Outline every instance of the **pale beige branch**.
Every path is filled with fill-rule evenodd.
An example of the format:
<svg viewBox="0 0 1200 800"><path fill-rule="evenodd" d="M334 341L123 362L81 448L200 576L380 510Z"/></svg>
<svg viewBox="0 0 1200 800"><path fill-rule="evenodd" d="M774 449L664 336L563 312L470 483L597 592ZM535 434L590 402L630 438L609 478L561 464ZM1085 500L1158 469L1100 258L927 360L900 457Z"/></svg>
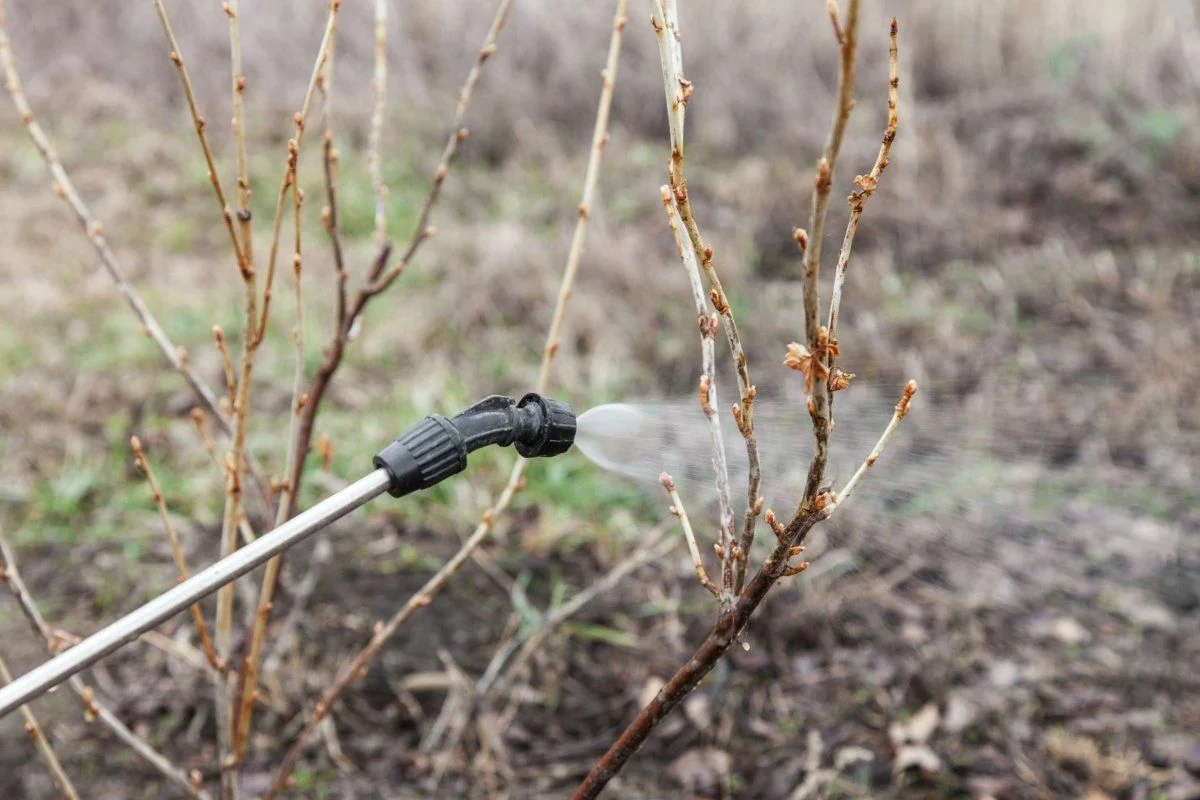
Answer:
<svg viewBox="0 0 1200 800"><path fill-rule="evenodd" d="M62 766L42 727L28 705L22 705L19 710L24 723L25 732L33 742L40 758L44 761L54 780L56 789L70 800L79 800L79 795ZM0 685L11 683L13 679L4 659L0 656Z"/></svg>
<svg viewBox="0 0 1200 800"><path fill-rule="evenodd" d="M829 518L850 496L869 470L873 467L903 418L909 413L912 399L918 388L916 380L909 380L904 389L900 400L895 407L893 415L879 439L869 455L847 482L845 486L826 503L823 509L823 518Z"/></svg>
<svg viewBox="0 0 1200 800"><path fill-rule="evenodd" d="M388 25L387 0L375 0L374 48L374 74L372 82L374 100L368 144L368 165L375 194L374 240L377 247L383 247L387 240L387 208L388 188L384 180L381 155L384 123L386 114L388 69L387 46Z"/></svg>
<svg viewBox="0 0 1200 800"><path fill-rule="evenodd" d="M663 472L659 480L668 494L672 503L670 507L671 513L679 518L686 542L693 561L695 570L700 583L716 597L720 598L721 592L707 575L691 524L677 489L675 482L668 473Z"/></svg>

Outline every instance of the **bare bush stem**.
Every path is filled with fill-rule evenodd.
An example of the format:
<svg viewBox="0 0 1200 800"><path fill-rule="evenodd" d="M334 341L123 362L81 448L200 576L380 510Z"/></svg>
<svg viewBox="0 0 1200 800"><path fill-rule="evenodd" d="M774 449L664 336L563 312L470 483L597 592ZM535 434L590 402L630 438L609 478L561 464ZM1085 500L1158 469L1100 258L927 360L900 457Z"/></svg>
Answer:
<svg viewBox="0 0 1200 800"><path fill-rule="evenodd" d="M675 207L687 233L696 260L700 265L710 285L710 300L722 319L727 342L734 359L740 394L739 403L733 410L737 426L744 439L748 458L747 504L740 537L734 540L732 510L721 521L724 537L728 542L722 549L723 583L727 586L722 596L722 613L728 613L744 581L747 554L753 542L757 519L762 507L760 502L761 470L753 418L753 407L756 391L750 379L748 364L733 313L713 262L713 250L704 242L691 207L685 172L684 125L686 106L692 94L692 84L684 77L676 0L651 0L651 22L658 40L669 122L671 153L668 172Z"/></svg>
<svg viewBox="0 0 1200 800"><path fill-rule="evenodd" d="M294 116L294 136L289 142L285 169L278 193L264 292L262 317L254 322L247 336L255 340L249 357L265 335L286 197L290 189L293 196L293 209L295 225L295 240L293 252L293 270L298 282L302 260L301 249L301 208L303 193L298 184L298 163L308 116L314 93L321 84L333 52L340 0L330 0L327 21L301 109ZM265 635L283 561L283 554L271 558L266 565L257 608L248 636L248 642L238 685L233 693L234 711L232 721L231 753L234 762L240 762L245 756L254 706L257 678L263 652ZM276 526L287 520L294 505L296 486L289 482L281 492L275 520ZM299 459L294 450L294 443L290 440L287 446L289 463L293 464ZM302 371L302 356L297 368ZM298 311L297 326L302 321ZM293 403L301 404L298 396ZM302 299L297 295L298 305Z"/></svg>
<svg viewBox="0 0 1200 800"><path fill-rule="evenodd" d="M835 171L845 133L854 105L860 0L848 0L844 24L840 18L837 0L829 0L828 6L830 19L839 47L840 56L835 105L832 122L817 168L807 233L798 229L796 236L803 252L803 289L806 338L807 345L817 363L828 366L819 325L819 279L824 229ZM811 507L820 492L828 459L829 437L831 426L830 395L826 381L813 381L809 412L813 422L815 450L808 474L801 504Z"/></svg>
<svg viewBox="0 0 1200 800"><path fill-rule="evenodd" d="M286 754L263 800L269 800L286 786L301 751L345 689L364 676L379 651L396 630L418 610L430 604L432 599L471 556L491 532L496 519L509 505L524 483L525 458L518 458L501 493L457 552L386 623L378 625L369 643L345 666L314 708L307 722ZM592 195L601 163L601 155L607 139L607 124L619 59L621 41L626 22L627 0L617 0L617 4L592 143L576 227L542 358L537 391L545 394L549 387L552 362L557 352L556 343L582 252L583 240L580 228L585 232ZM512 0L502 0L491 29L461 95L456 125L465 111L480 66L495 50L495 39L507 15ZM423 210L423 216L436 197L448 162L444 153L433 188ZM347 323L351 324L365 299L361 291ZM454 140L463 138L453 134L447 148L449 156L453 155ZM419 219L415 242L419 241L422 223ZM362 292L369 292L373 286L369 283Z"/></svg>
<svg viewBox="0 0 1200 800"><path fill-rule="evenodd" d="M154 0L154 5L171 49L170 57L177 70L198 139L207 167L209 179L217 199L221 216L229 234L236 260L240 270L244 271L248 265L234 225L234 215L228 204L208 139L206 130L207 126L206 119L199 112L193 89L181 50L175 36L162 0Z"/></svg>
<svg viewBox="0 0 1200 800"><path fill-rule="evenodd" d="M28 705L20 707L19 711L24 723L25 732L33 742L38 753L53 777L56 787L62 795L70 800L79 800L79 795L62 766L42 727ZM0 685L11 683L13 678L4 660L0 656Z"/></svg>
<svg viewBox="0 0 1200 800"><path fill-rule="evenodd" d="M94 690L75 675L68 679L67 684L84 705L88 721L97 720L127 746L164 776L182 788L188 796L201 800L210 800L209 795L203 791L200 781L184 772L132 731L105 705L96 698ZM0 582L5 582L36 635L40 637L51 654L57 654L66 643L43 617L20 574L15 554L4 536L0 532Z"/></svg>
<svg viewBox="0 0 1200 800"><path fill-rule="evenodd" d="M699 399L701 408L708 421L710 438L713 454L712 463L717 494L719 524L718 553L722 563L722 579L725 593L718 592L718 597L725 606L732 601L734 576L732 557L734 553L733 526L734 522L725 445L717 410L718 405L716 381L715 352L715 333L718 326L718 317L711 313L694 250L684 236L674 195L665 184L661 189L661 196L667 215L667 220L692 289L698 316L702 358L702 372L699 385Z"/></svg>
<svg viewBox="0 0 1200 800"><path fill-rule="evenodd" d="M898 59L898 22L893 18L889 36L889 54L888 117L878 154L869 174L857 176L855 180L856 187L848 199L851 211L836 267L827 327L830 340L836 342L836 332L844 283L856 232L867 201L876 191L880 177L890 162L890 151L898 130L898 96L899 82ZM832 357L829 366L832 371Z"/></svg>

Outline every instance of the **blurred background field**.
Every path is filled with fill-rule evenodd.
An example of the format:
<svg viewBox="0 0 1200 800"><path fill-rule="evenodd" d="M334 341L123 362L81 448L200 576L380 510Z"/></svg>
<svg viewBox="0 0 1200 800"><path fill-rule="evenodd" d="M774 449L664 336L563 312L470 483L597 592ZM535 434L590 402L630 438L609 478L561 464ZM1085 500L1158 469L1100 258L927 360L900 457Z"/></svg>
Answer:
<svg viewBox="0 0 1200 800"><path fill-rule="evenodd" d="M816 766L837 775L809 796L1200 798L1200 258L1200 11L1192 0L942 0L866 3L856 105L834 192L840 198L874 157L886 109L886 18L901 19L901 128L888 173L865 215L846 294L842 361L861 378L840 408L834 475L842 482L872 445L904 380L915 376L923 389L895 447L814 549L812 572L777 590L740 650L628 766L614 797L795 797ZM301 795L319 797L561 797L709 627L713 612L681 546L595 602L551 639L513 695L517 704L499 746L486 740L508 704L476 710L458 739L429 736L440 710L462 680L477 681L505 634L613 566L665 515L665 497L572 456L531 466L528 485L485 548L495 571L472 565L403 630L333 716L346 766L327 742L310 749L297 776ZM0 525L19 547L26 578L55 624L81 635L172 585L175 575L148 490L131 464L129 435L145 440L196 566L217 554L221 485L187 416L193 399L123 307L6 100L0 113ZM334 448L327 471L313 458L306 503L364 472L374 451L423 413L452 411L486 393L522 393L533 381L574 221L612 10L608 4L518 0L470 108L470 135L433 218L439 232L387 296L372 307L317 423ZM151 4L9 1L9 26L32 105L147 303L214 386L222 379L209 328L240 331L240 285ZM814 168L831 114L837 55L821 1L682 2L685 66L696 88L688 119L690 191L738 316L756 385L774 412L760 436L784 463L808 437L797 378L780 363L803 326L793 226L806 224ZM556 393L581 409L601 402L691 397L700 368L693 307L658 200L668 152L658 57L644 7L633 2L593 221L556 369ZM265 779L319 688L458 544L506 478L511 453L477 453L468 475L404 502L378 502L290 559L278 616L296 631L269 661L274 675L246 780ZM461 83L491 17L492 3L411 1L392 5L390 112L383 139L393 235L407 237L429 183ZM286 8L247 2L244 21L256 218L265 227L326 8L318 1ZM181 764L211 768L211 699L203 676L135 646L94 670L94 683L125 719ZM370 102L370 4L343 0L336 73L342 228L355 277L373 257L373 193L364 157ZM69 772L96 797L164 797L171 789L82 721L69 698L38 703ZM214 3L170 7L222 164L229 168L227 21ZM290 300L283 292L254 391L250 446L271 472L281 472L290 388ZM308 203L305 249L309 375L331 320L333 276L317 203ZM0 723L0 787L18 796L49 797L50 785L13 719ZM887 729L934 703L941 719L924 741L941 763L926 776L902 771ZM0 649L17 672L43 658L12 604L0 598ZM705 482L684 485L693 520L711 530ZM302 184L320 196L319 148L302 154ZM839 240L847 209L833 204L826 252ZM768 477L767 496L782 510L791 495Z"/></svg>

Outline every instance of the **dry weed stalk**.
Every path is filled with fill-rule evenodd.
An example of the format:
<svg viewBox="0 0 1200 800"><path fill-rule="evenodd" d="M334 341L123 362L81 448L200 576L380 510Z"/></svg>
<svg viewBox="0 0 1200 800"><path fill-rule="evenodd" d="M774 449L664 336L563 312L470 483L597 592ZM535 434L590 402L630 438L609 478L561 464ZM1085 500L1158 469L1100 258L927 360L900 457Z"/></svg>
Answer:
<svg viewBox="0 0 1200 800"><path fill-rule="evenodd" d="M77 675L67 679L67 684L84 706L86 720L99 722L127 746L164 776L184 790L187 795L198 800L211 800L195 774L190 775L180 769L122 722L110 709L97 698L94 690L88 686ZM6 584L36 636L43 640L49 653L56 654L70 644L70 637L51 627L41 613L20 574L14 551L0 531L0 581Z"/></svg>
<svg viewBox="0 0 1200 800"><path fill-rule="evenodd" d="M676 0L651 0L651 23L658 40L670 130L670 156L668 174L675 207L687 233L695 259L701 266L710 286L709 298L722 320L727 342L734 359L740 395L739 402L732 410L738 428L744 439L748 460L747 503L740 537L735 539L731 509L722 520L722 542L718 551L722 558L723 588L721 600L722 614L728 613L744 581L747 557L754 539L757 519L762 509L760 494L761 470L753 418L753 407L756 391L750 379L747 361L736 322L714 264L714 250L704 242L692 210L685 174L684 126L686 106L694 89L684 74ZM709 412L702 387L701 400L705 413Z"/></svg>
<svg viewBox="0 0 1200 800"><path fill-rule="evenodd" d="M768 509L766 520L776 536L776 544L755 575L746 583L729 612L721 614L709 636L599 759L572 796L578 800L597 797L662 720L698 685L740 635L771 587L782 578L805 570L807 562L789 565L789 560L803 552L806 534L847 499L874 463L899 423L908 412L917 387L915 380L907 383L892 418L872 452L839 494L818 489L824 478L830 429L828 403L818 408L818 396L828 397L835 383L842 389L849 379L830 370L838 346L829 329L817 325L819 234L823 227L836 158L853 103L852 92L859 2L851 0L844 25L840 19L836 2L829 2L830 15L843 57L839 76L838 104L825 152L819 164L810 227L814 234L810 243L802 230L797 232L797 241L804 253L804 300L808 346L803 352L798 344L789 349L788 365L801 369L812 392L808 402L818 446L810 464L808 486L789 522L784 524ZM856 179L857 191L849 197L855 229L867 198L873 192L896 133L897 53L897 25L893 20L890 35L889 60L889 116L879 157L870 175ZM653 24L663 46L678 48L678 27L672 16L672 0L652 0ZM669 112L673 111L672 97L682 102L692 90L680 73L669 71L668 64L679 65L681 57L663 55ZM672 112L672 177L683 174L674 170L682 155L674 143L682 128L682 109L676 122ZM848 263L853 237L852 229L845 239L839 263ZM720 294L714 285L713 300L720 310ZM673 185L683 215L678 184ZM741 374L741 355L733 350Z"/></svg>
<svg viewBox="0 0 1200 800"><path fill-rule="evenodd" d="M305 745L346 689L364 676L382 647L415 612L431 603L432 599L471 556L491 532L496 519L509 505L524 483L525 458L518 458L502 491L460 548L386 623L378 623L368 644L344 667L314 707L308 720L285 755L264 800L269 800L288 785L293 768ZM617 0L616 9L588 163L576 226L544 348L536 391L543 394L548 390L561 327L582 253L594 190L608 136L607 127L626 19L627 0ZM457 146L466 137L464 128L452 134L435 175L434 186L423 207L412 242L395 267L381 278L383 259L378 259L372 278L378 278L381 292L399 272L423 239L421 232ZM495 52L495 40L507 16L512 0L502 0L486 40L462 90L455 122L461 124L480 68L486 59ZM377 283L369 283L360 293L347 320L349 327L371 294L363 295Z"/></svg>
<svg viewBox="0 0 1200 800"><path fill-rule="evenodd" d="M20 707L19 711L24 723L25 732L33 742L40 758L44 761L54 780L55 786L62 795L70 800L79 800L79 795L62 766L47 736L28 705ZM0 686L12 682L12 676L3 658L0 656Z"/></svg>

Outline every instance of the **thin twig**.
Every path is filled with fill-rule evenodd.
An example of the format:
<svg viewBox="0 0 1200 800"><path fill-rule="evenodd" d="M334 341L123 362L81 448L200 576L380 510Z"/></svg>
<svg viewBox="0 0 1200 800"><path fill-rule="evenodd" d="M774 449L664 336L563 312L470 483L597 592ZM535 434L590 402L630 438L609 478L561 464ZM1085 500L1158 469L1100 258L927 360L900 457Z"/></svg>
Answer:
<svg viewBox="0 0 1200 800"><path fill-rule="evenodd" d="M371 120L368 144L368 164L375 196L374 240L377 247L383 247L387 240L387 208L388 188L384 181L381 156L383 131L387 100L388 59L387 54L387 0L375 0L374 50L375 64L372 86L375 98Z"/></svg>
<svg viewBox="0 0 1200 800"><path fill-rule="evenodd" d="M263 798L269 800L284 788L305 744L346 688L364 676L379 651L396 630L418 610L426 606L488 536L498 515L504 511L524 484L525 459L518 458L501 493L460 548L386 624L378 625L369 643L345 666L314 708L309 719L284 757L271 785ZM574 280L584 241L578 231L581 226L585 232L592 194L601 162L601 155L607 139L607 124L625 24L628 0L617 0L610 43L588 165L577 223L577 234L573 239L545 347L536 391L544 393L548 390L551 374L550 365L558 349L548 344L555 342L571 292L570 282ZM502 0L492 27L460 97L458 116L465 115L466 105L480 66L495 50L495 38L503 24L512 0ZM436 198L448 161L444 161L426 204L426 210ZM352 324L365 299L362 291L348 318L348 324ZM453 134L447 148L451 156L455 147ZM415 242L419 239L422 224L419 220Z"/></svg>
<svg viewBox="0 0 1200 800"><path fill-rule="evenodd" d="M667 213L667 219L692 289L697 310L702 353L702 373L699 386L700 405L708 421L713 455L712 462L718 501L719 532L717 550L722 562L722 575L728 598L733 596L733 571L730 559L734 547L733 528L734 522L725 445L717 412L717 396L714 340L719 318L710 312L694 250L684 241L678 211L673 194L665 184L661 189L662 201ZM722 593L718 590L717 599L723 599Z"/></svg>
<svg viewBox="0 0 1200 800"><path fill-rule="evenodd" d="M823 511L824 518L831 517L835 510L845 503L866 474L874 465L902 419L909 413L912 399L918 388L916 380L909 380L904 388L901 398L895 407L892 417L867 459L859 467L840 492L836 493L826 505Z"/></svg>
<svg viewBox="0 0 1200 800"><path fill-rule="evenodd" d="M898 130L898 94L899 82L898 59L898 22L893 18L889 36L888 118L878 154L869 174L857 176L855 180L856 187L848 199L851 211L836 267L827 326L830 339L835 342L843 287L855 236L866 202L876 191L879 179L890 162L890 151ZM829 366L832 370L832 357Z"/></svg>
<svg viewBox="0 0 1200 800"><path fill-rule="evenodd" d="M68 800L79 800L79 795L58 759L54 750L36 717L26 704L18 709L24 721L24 728L26 733L34 743L39 755L45 763L54 779L55 786ZM0 685L5 685L12 682L12 676L4 660L0 656Z"/></svg>
<svg viewBox="0 0 1200 800"><path fill-rule="evenodd" d="M301 108L293 117L294 129L293 136L289 141L284 173L278 190L264 287L262 313L256 338L260 341L264 337L268 320L286 198L289 189L298 187L296 172L298 157L312 101L334 41L338 16L341 0L329 0L329 12L321 41Z"/></svg>
<svg viewBox="0 0 1200 800"><path fill-rule="evenodd" d="M700 263L710 286L710 300L722 319L727 342L735 362L740 396L738 405L732 409L738 429L744 438L748 459L747 504L740 537L734 541L732 513L721 522L728 543L722 548L722 613L728 613L744 579L747 555L754 539L757 518L763 506L760 501L761 469L753 418L753 407L756 391L750 379L747 360L733 313L713 262L713 250L704 242L692 210L686 181L683 131L686 106L692 94L692 84L684 77L677 10L675 0L652 0L651 22L658 40L666 96L671 142L671 154L668 171L675 206L687 232L696 261Z"/></svg>
<svg viewBox="0 0 1200 800"><path fill-rule="evenodd" d="M246 81L242 68L242 51L238 0L226 0L223 6L229 21L231 73L233 112L231 123L236 153L236 178L238 191L237 214L240 230L241 253L243 257L239 264L243 277L250 283L249 277L254 274L254 251L252 241L252 217L250 209L251 190L246 147L245 104L244 100Z"/></svg>
<svg viewBox="0 0 1200 800"><path fill-rule="evenodd" d="M171 49L170 57L177 70L201 149L207 166L209 179L218 202L220 213L227 229L239 268L244 271L248 265L234 225L234 215L228 204L206 133L206 119L199 112L193 89L180 48L175 36L162 0L154 0L154 4ZM231 19L231 26L235 24Z"/></svg>
<svg viewBox="0 0 1200 800"><path fill-rule="evenodd" d="M702 586L709 590L715 597L720 598L720 591L707 575L692 527L681 499L678 494L675 482L668 473L664 472L658 478L670 497L672 504L670 508L671 513L679 518L686 542L693 560L697 576Z"/></svg>
<svg viewBox="0 0 1200 800"><path fill-rule="evenodd" d="M153 470L138 437L134 436L130 441L136 467L145 477L150 488L172 551L172 555L176 565L180 581L186 580L190 574L180 542L169 515L164 496L154 474ZM204 655L211 667L219 672L223 672L224 668L214 649L200 604L197 602L191 606L191 612Z"/></svg>
<svg viewBox="0 0 1200 800"><path fill-rule="evenodd" d="M97 720L133 751L167 778L183 788L188 795L199 800L210 800L209 795L203 791L200 781L177 767L126 726L107 706L97 699L94 691L76 675L69 678L67 683L84 705L88 721ZM60 652L63 644L61 637L45 620L21 577L15 555L5 537L0 532L0 581L5 582L36 635L41 637L51 655ZM0 29L3 22L0 18Z"/></svg>
<svg viewBox="0 0 1200 800"><path fill-rule="evenodd" d="M818 165L812 196L812 206L807 231L796 230L796 239L801 248L803 261L803 288L806 338L807 346L817 362L827 367L819 320L819 275L825 223L834 174L844 135L854 104L858 28L860 0L848 0L845 23L840 22L837 0L829 0L828 9L840 55L835 107L829 133ZM820 492L828 459L829 437L831 428L830 395L826 381L814 381L808 410L813 421L815 451L800 505L811 507Z"/></svg>

